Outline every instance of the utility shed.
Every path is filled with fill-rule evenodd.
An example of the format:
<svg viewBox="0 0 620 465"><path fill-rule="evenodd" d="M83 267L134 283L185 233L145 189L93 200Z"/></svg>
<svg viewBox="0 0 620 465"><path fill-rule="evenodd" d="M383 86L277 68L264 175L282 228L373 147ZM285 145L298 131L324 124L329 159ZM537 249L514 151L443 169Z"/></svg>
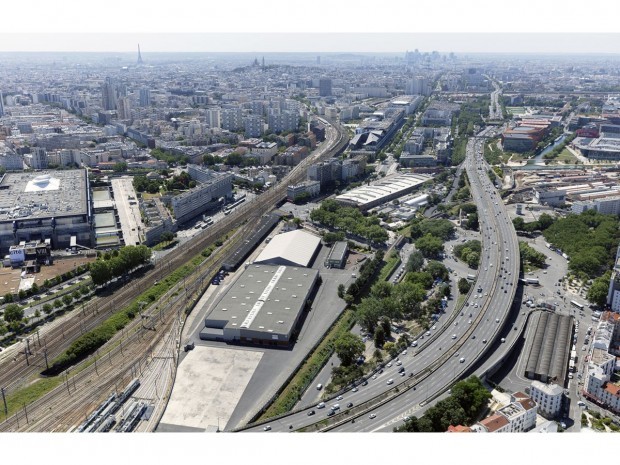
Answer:
<svg viewBox="0 0 620 465"><path fill-rule="evenodd" d="M289 232L280 234L275 236L254 261L254 263L261 264L280 265L309 267L320 246L320 237L301 230L296 230Z"/></svg>

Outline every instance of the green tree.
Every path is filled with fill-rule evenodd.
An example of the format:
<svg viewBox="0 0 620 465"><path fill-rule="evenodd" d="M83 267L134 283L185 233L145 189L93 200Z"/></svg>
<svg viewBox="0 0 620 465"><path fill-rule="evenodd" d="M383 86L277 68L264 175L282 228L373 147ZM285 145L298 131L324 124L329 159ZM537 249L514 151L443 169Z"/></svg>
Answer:
<svg viewBox="0 0 620 465"><path fill-rule="evenodd" d="M601 307L605 305L607 301L607 297L611 276L611 272L610 270L600 277L595 279L592 284L587 294L587 299L591 302Z"/></svg>
<svg viewBox="0 0 620 465"><path fill-rule="evenodd" d="M65 306L69 306L73 301L73 297L69 294L65 294L62 298L62 302L63 302Z"/></svg>
<svg viewBox="0 0 620 465"><path fill-rule="evenodd" d="M418 250L422 253L424 257L429 258L438 258L440 254L444 252L444 247L441 239L430 234L428 234L416 240L415 245Z"/></svg>
<svg viewBox="0 0 620 465"><path fill-rule="evenodd" d="M469 292L471 285L468 280L464 278L460 278L458 282L458 287L460 295L461 294L466 294Z"/></svg>
<svg viewBox="0 0 620 465"><path fill-rule="evenodd" d="M364 352L365 346L361 338L357 335L347 332L340 336L335 343L335 351L343 366L351 366L357 358Z"/></svg>
<svg viewBox="0 0 620 465"><path fill-rule="evenodd" d="M62 307L63 305L62 301L59 299L55 299L53 305L54 303L54 307L58 309Z"/></svg>
<svg viewBox="0 0 620 465"><path fill-rule="evenodd" d="M53 308L53 306L49 303L47 303L43 305L43 310L46 315L48 315L52 312Z"/></svg>
<svg viewBox="0 0 620 465"><path fill-rule="evenodd" d="M445 265L437 261L432 260L428 262L426 268L425 266L425 271L429 272L434 279L438 278L446 282L449 278L449 274L448 270Z"/></svg>
<svg viewBox="0 0 620 465"><path fill-rule="evenodd" d="M420 251L415 251L410 254L408 259L406 267L408 272L416 272L421 270L424 264L424 257Z"/></svg>
<svg viewBox="0 0 620 465"><path fill-rule="evenodd" d="M128 166L126 162L118 162L114 164L113 169L114 172L126 172L128 168Z"/></svg>
<svg viewBox="0 0 620 465"><path fill-rule="evenodd" d="M478 252L472 251L467 255L466 262L471 268L477 268L479 264L480 255Z"/></svg>
<svg viewBox="0 0 620 465"><path fill-rule="evenodd" d="M15 304L10 304L5 307L4 313L4 320L8 323L18 322L22 320L24 316L24 311L19 305Z"/></svg>
<svg viewBox="0 0 620 465"><path fill-rule="evenodd" d="M174 233L173 233L170 231L163 231L160 236L160 240L165 243L171 242L174 238Z"/></svg>
<svg viewBox="0 0 620 465"><path fill-rule="evenodd" d="M344 284L339 284L338 288L337 289L338 297L342 299L343 298L344 298L345 291L345 287Z"/></svg>
<svg viewBox="0 0 620 465"><path fill-rule="evenodd" d="M386 341L385 332L382 326L377 326L374 333L374 343L377 348L382 348Z"/></svg>
<svg viewBox="0 0 620 465"><path fill-rule="evenodd" d="M386 340L391 338L391 324L390 320L386 317L382 317L380 321L380 327L383 329Z"/></svg>
<svg viewBox="0 0 620 465"><path fill-rule="evenodd" d="M92 280L95 285L101 285L106 283L112 279L112 274L111 269L109 265L106 260L97 260L90 264L90 272Z"/></svg>

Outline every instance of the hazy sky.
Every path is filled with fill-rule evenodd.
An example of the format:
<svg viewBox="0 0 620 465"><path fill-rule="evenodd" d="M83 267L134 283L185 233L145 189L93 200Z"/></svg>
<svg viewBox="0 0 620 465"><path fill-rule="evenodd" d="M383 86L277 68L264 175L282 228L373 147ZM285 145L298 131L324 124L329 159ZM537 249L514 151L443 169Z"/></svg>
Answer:
<svg viewBox="0 0 620 465"><path fill-rule="evenodd" d="M249 51L266 52L289 51L325 52L336 51L400 52L409 49L467 52L585 52L620 53L620 0L521 0L510 2L490 0L313 0L300 2L288 0L184 0L180 2L165 0L106 0L102 3L80 0L28 0L28 2L4 2L0 11L0 51L134 51L139 41L145 53L151 51Z"/></svg>

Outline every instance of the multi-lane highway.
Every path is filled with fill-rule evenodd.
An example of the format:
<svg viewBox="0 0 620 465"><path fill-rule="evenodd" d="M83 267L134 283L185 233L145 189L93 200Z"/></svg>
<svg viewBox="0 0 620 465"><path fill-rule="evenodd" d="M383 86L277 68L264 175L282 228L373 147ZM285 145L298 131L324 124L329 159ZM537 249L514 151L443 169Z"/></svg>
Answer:
<svg viewBox="0 0 620 465"><path fill-rule="evenodd" d="M519 270L518 242L514 229L501 200L487 174L488 167L482 157L483 138L474 138L468 142L465 166L470 181L472 197L478 206L482 239L482 253L478 277L464 307L456 312L443 327L429 330L416 348L412 348L384 367L382 372L370 378L367 383L341 393L341 399L331 399L324 408L308 408L269 422L270 431L292 431L315 425L305 430L370 431L389 429L401 422L405 416L418 415L428 403L448 388L455 380L463 375L485 354L505 323L516 289ZM337 403L341 407L334 416L327 417L330 407ZM248 429L257 431L264 430L264 423ZM398 372L404 366L404 377ZM347 408L348 403L353 403L353 407Z"/></svg>

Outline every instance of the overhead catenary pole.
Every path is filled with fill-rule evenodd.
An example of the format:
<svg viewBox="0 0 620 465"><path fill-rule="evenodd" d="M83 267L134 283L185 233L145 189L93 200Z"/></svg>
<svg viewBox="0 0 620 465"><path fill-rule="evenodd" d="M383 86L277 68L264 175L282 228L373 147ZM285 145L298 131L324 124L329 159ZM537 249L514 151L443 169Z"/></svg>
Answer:
<svg viewBox="0 0 620 465"><path fill-rule="evenodd" d="M8 408L5 395L5 389L3 386L0 390L2 395L4 406L5 416L8 416Z"/></svg>

